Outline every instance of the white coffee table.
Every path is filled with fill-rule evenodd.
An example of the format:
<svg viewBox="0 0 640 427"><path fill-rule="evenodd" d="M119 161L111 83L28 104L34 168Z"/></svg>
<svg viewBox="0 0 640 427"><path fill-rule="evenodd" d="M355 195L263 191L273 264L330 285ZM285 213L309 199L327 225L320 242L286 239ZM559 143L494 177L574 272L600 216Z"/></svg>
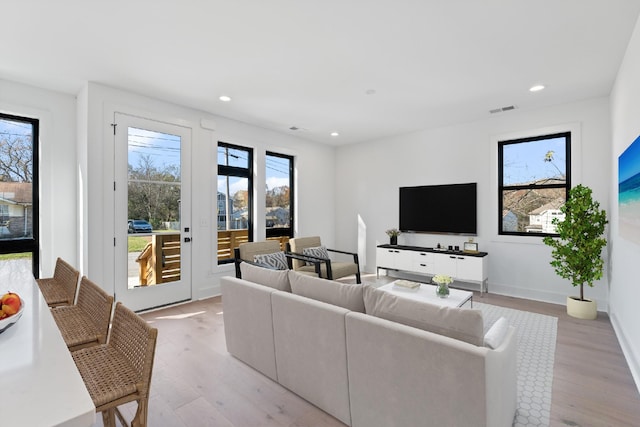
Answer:
<svg viewBox="0 0 640 427"><path fill-rule="evenodd" d="M413 289L395 285L395 281L378 288L379 289L401 297L419 301L427 302L433 304L450 307L462 307L468 302L473 309L472 292L455 289L450 289L450 295L446 298L441 298L436 295L436 286L422 283L417 288Z"/></svg>

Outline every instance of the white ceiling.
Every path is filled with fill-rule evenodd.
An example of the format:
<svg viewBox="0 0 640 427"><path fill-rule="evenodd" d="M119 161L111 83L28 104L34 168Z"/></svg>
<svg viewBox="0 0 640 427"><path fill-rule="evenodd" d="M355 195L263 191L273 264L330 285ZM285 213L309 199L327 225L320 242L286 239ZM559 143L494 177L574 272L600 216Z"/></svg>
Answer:
<svg viewBox="0 0 640 427"><path fill-rule="evenodd" d="M323 143L337 145L365 141L427 128L488 118L489 110L514 104L522 110L609 95L640 10L639 0L270 0L5 0L2 5L0 78L77 95L84 82L94 81ZM530 93L527 88L539 82L548 87L542 92ZM222 93L234 98L226 104L217 99ZM339 138L328 135L337 130ZM292 125L302 130L290 131Z"/></svg>

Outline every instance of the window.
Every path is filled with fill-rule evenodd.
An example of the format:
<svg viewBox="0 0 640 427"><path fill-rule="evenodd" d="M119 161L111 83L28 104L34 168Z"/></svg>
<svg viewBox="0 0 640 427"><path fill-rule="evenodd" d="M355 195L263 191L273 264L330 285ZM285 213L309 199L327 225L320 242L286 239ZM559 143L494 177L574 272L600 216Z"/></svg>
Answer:
<svg viewBox="0 0 640 427"><path fill-rule="evenodd" d="M556 229L552 222L553 218L564 219L559 209L566 201L570 187L570 160L571 132L555 134L498 142L498 192L499 234L506 235L540 236L556 234Z"/></svg>
<svg viewBox="0 0 640 427"><path fill-rule="evenodd" d="M276 239L280 240L282 245L287 242L289 237L293 237L293 157L281 154L271 152L267 152L266 157L266 205L265 207L266 235L268 239Z"/></svg>
<svg viewBox="0 0 640 427"><path fill-rule="evenodd" d="M38 184L38 155L39 123L37 119L0 114L0 249L1 259L10 258L23 258L30 259L34 273L37 278L38 266L39 243L38 198L39 191Z"/></svg>
<svg viewBox="0 0 640 427"><path fill-rule="evenodd" d="M252 240L253 221L251 216L253 211L252 206L253 183L252 179L253 173L252 168L253 162L252 158L253 154L252 149L219 142L217 159L218 163L217 204L218 254L218 264L233 262L234 250L239 244Z"/></svg>

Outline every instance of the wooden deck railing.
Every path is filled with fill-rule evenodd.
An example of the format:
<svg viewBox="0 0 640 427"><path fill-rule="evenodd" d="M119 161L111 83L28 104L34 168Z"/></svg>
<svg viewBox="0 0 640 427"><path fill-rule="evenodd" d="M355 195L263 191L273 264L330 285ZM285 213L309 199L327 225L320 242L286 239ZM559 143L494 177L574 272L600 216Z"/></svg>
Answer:
<svg viewBox="0 0 640 427"><path fill-rule="evenodd" d="M148 243L136 260L139 264L139 277L141 286L146 286L176 281L180 280L181 261L180 252L180 233L160 233L152 235L152 241Z"/></svg>
<svg viewBox="0 0 640 427"><path fill-rule="evenodd" d="M147 244L136 260L139 264L139 278L141 287L180 280L181 259L180 254L180 233L160 233L152 235L152 241ZM234 259L234 248L241 244L248 241L248 229L218 231L218 260ZM289 236L267 238L270 240L279 241L281 250L285 251Z"/></svg>
<svg viewBox="0 0 640 427"><path fill-rule="evenodd" d="M218 231L218 248L217 252L218 256L218 260L233 259L234 257L234 248L238 247L242 243L248 242L248 229L241 229L239 230L230 230ZM274 240L279 241L281 250L286 251L286 244L289 240L289 236L282 236L280 237L271 237L266 240Z"/></svg>
<svg viewBox="0 0 640 427"><path fill-rule="evenodd" d="M218 233L218 251L217 249L218 260L233 259L234 257L234 248L239 246L241 243L248 242L248 229L240 229L238 230L219 230Z"/></svg>

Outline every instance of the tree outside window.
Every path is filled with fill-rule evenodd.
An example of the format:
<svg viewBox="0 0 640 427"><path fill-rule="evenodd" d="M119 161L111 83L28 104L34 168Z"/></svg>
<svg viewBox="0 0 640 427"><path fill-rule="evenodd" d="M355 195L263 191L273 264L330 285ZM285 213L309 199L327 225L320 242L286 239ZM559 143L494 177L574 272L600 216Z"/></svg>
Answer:
<svg viewBox="0 0 640 427"><path fill-rule="evenodd" d="M570 156L571 136L570 132L498 142L499 186L498 227L500 235L522 235L527 236L556 235L556 229L552 222L553 218L562 218L560 207L566 202L570 185Z"/></svg>

